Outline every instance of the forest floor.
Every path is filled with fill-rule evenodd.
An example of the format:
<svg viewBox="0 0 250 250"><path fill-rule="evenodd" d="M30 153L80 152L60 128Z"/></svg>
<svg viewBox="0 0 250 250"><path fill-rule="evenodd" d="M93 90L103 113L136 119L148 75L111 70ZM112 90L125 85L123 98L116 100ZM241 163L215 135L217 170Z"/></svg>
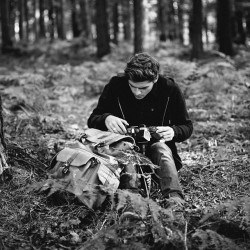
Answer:
<svg viewBox="0 0 250 250"><path fill-rule="evenodd" d="M67 141L74 139L87 128L86 121L97 101L103 87L113 75L123 71L125 64L131 53L131 48L124 45L113 49L113 53L100 60L95 59L93 47L77 48L68 43L58 42L54 44L30 47L24 54L17 56L2 56L0 63L0 87L3 104L5 137L7 144L8 159L13 179L0 183L0 249L186 249L250 249L250 100L250 48L237 47L237 53L232 59L213 51L208 51L200 61L189 62L187 49L171 44L164 44L157 50L150 52L160 61L162 73L172 77L178 82L185 96L189 112L194 124L194 132L190 139L177 145L184 164L179 174L185 194L186 205L185 212L186 224L182 224L169 219L154 220L148 219L140 224L120 224L116 209L108 206L90 214L81 204L70 201L57 201L49 199L44 195L29 190L30 184L38 183L46 179L45 169L56 150Z"/></svg>

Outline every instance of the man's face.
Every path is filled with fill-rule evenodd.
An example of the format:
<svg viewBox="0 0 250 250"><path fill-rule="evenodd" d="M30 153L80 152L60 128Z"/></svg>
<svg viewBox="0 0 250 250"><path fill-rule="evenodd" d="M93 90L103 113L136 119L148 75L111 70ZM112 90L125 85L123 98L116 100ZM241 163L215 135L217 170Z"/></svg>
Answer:
<svg viewBox="0 0 250 250"><path fill-rule="evenodd" d="M134 82L130 80L128 80L130 88L136 99L142 99L152 90L154 83L153 81L146 81L138 82Z"/></svg>

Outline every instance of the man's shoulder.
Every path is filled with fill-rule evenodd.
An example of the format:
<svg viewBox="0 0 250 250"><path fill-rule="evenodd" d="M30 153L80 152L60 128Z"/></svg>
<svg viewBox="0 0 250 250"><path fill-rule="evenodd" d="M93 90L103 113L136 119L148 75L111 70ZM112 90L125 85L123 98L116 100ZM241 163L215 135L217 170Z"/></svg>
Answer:
<svg viewBox="0 0 250 250"><path fill-rule="evenodd" d="M126 75L118 74L117 75L112 77L109 83L110 85L116 87L120 87L126 84L127 80L128 79L124 76Z"/></svg>
<svg viewBox="0 0 250 250"><path fill-rule="evenodd" d="M115 81L116 82L126 82L127 78L126 78L125 74L121 73L118 73L118 74L112 77L111 80Z"/></svg>
<svg viewBox="0 0 250 250"><path fill-rule="evenodd" d="M178 86L176 82L175 82L173 78L162 75L159 75L158 83L161 88L172 89L178 88Z"/></svg>

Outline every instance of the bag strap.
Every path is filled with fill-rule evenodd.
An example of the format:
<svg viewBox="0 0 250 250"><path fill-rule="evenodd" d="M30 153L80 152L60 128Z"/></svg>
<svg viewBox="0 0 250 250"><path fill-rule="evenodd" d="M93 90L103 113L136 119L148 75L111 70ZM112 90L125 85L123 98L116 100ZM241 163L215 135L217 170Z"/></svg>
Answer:
<svg viewBox="0 0 250 250"><path fill-rule="evenodd" d="M60 162L60 160L57 164L57 169L61 168L59 167L64 167L62 171L62 173L66 175L69 171L69 168L74 159L76 158L79 153L80 152L75 151L77 152L74 152L70 158L66 161L64 162Z"/></svg>

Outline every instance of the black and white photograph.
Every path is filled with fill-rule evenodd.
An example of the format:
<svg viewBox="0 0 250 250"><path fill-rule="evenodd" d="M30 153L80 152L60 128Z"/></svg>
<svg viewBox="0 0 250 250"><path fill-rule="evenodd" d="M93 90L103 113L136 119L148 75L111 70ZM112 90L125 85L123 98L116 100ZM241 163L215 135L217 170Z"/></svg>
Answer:
<svg viewBox="0 0 250 250"><path fill-rule="evenodd" d="M214 250L250 250L250 0L0 0L0 250Z"/></svg>

